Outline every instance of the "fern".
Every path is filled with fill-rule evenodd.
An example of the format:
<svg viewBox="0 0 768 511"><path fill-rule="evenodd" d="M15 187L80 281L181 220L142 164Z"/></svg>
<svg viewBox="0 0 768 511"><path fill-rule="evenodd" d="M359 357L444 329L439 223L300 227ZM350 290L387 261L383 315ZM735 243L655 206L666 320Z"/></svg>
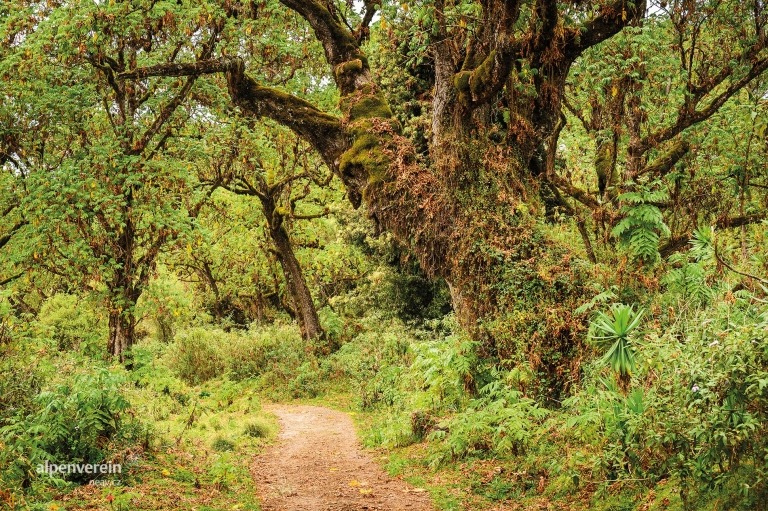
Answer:
<svg viewBox="0 0 768 511"><path fill-rule="evenodd" d="M707 273L701 263L684 261L680 267L671 269L662 280L671 293L680 295L684 300L700 305L708 303L710 299L713 295L713 291L707 283ZM681 258L673 258L672 263L677 261Z"/></svg>
<svg viewBox="0 0 768 511"><path fill-rule="evenodd" d="M607 302L616 298L618 290L618 286L613 285L609 289L602 292L598 294L591 299L575 309L574 314L582 314L594 308L598 304L602 304Z"/></svg>
<svg viewBox="0 0 768 511"><path fill-rule="evenodd" d="M122 427L120 416L130 406L120 393L121 380L104 368L94 374L77 377L71 386L63 385L51 391L40 393L35 400L39 407L36 412L26 416L21 414L9 420L7 425L0 429L0 441L9 448L0 454L0 479L21 479L35 476L30 468L47 461L54 463L100 463L105 459L104 440L116 437ZM89 475L71 476L80 482ZM20 465L12 459L26 460ZM18 471L17 476L7 474L14 470Z"/></svg>
<svg viewBox="0 0 768 511"><path fill-rule="evenodd" d="M445 339L424 344L420 349L412 368L418 376L421 387L424 391L425 404L433 409L457 409L461 407L466 398L468 391L472 390L474 384L478 361L476 353L477 345L474 341L458 336L450 336Z"/></svg>
<svg viewBox="0 0 768 511"><path fill-rule="evenodd" d="M712 226L707 228L698 228L694 230L693 236L689 243L691 246L691 254L697 261L706 262L715 262L713 243L714 229Z"/></svg>
<svg viewBox="0 0 768 511"><path fill-rule="evenodd" d="M529 447L536 428L548 415L547 410L540 408L534 400L525 397L518 391L509 387L499 378L479 389L480 397L470 401L467 408L444 422L430 436L430 440L437 443L430 456L430 464L434 467L447 462L472 456L484 456L490 454L497 456L505 456L522 453Z"/></svg>
<svg viewBox="0 0 768 511"><path fill-rule="evenodd" d="M708 283L709 272L707 265L715 260L712 242L712 229L696 229L690 242L691 250L687 253L674 254L669 260L675 266L662 278L662 283L667 286L668 291L674 295L679 295L682 299L697 305L703 305L709 302L715 292Z"/></svg>
<svg viewBox="0 0 768 511"><path fill-rule="evenodd" d="M612 235L622 244L627 247L634 256L646 263L655 263L660 259L659 250L659 241L662 236L670 236L670 230L664 221L662 211L654 204L666 200L666 195L659 191L624 192L619 198L623 204L621 211L624 216L617 224L612 231Z"/></svg>

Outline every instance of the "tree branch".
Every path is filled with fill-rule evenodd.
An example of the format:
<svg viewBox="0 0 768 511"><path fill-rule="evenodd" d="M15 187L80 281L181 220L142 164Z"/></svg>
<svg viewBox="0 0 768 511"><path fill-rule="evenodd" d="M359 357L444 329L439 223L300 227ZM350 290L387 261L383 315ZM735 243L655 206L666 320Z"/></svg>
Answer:
<svg viewBox="0 0 768 511"><path fill-rule="evenodd" d="M315 0L280 0L282 4L297 13L307 21L313 29L318 40L323 46L328 64L333 68L336 81L343 95L351 93L356 89L357 75L369 72L367 60L359 47L359 41L336 13L332 13L322 2ZM359 66L351 67L347 64L359 61Z"/></svg>
<svg viewBox="0 0 768 511"><path fill-rule="evenodd" d="M224 73L237 67L241 62L237 59L207 59L195 62L187 63L174 63L172 62L125 71L118 74L117 78L121 80L134 80L160 76L165 77L198 76L210 74Z"/></svg>
<svg viewBox="0 0 768 511"><path fill-rule="evenodd" d="M725 267L731 271L745 277L755 280L764 284L768 285L768 280L762 278L739 270L730 264L721 257L718 250L717 243L713 244L714 251L714 255L718 262Z"/></svg>
<svg viewBox="0 0 768 511"><path fill-rule="evenodd" d="M701 95L692 102L694 109L690 112L684 104L674 125L658 130L643 138L638 150L638 154L632 156L638 156L661 143L671 139L692 125L702 122L716 113L723 105L730 98L754 79L768 69L768 55L753 62L748 73L730 84L704 107L697 111L694 106L707 94L702 91ZM707 93L711 91L733 74L731 72L719 77L720 82L712 84Z"/></svg>
<svg viewBox="0 0 768 511"><path fill-rule="evenodd" d="M633 177L637 177L644 174L650 174L662 176L668 173L676 163L688 153L690 149L690 144L686 141L680 140L652 162L648 164L637 172Z"/></svg>
<svg viewBox="0 0 768 511"><path fill-rule="evenodd" d="M168 63L127 71L119 74L119 79L142 79L154 76L199 76L205 74L226 73L230 95L233 103L249 114L258 117L268 117L289 128L306 140L319 152L328 166L333 169L337 169L339 156L349 147L350 142L343 129L340 119L322 111L307 101L276 89L262 86L245 74L244 63L236 59L211 59L190 63Z"/></svg>
<svg viewBox="0 0 768 511"><path fill-rule="evenodd" d="M586 191L575 186L563 178L555 174L548 177L551 183L566 194L591 209L597 209L600 205L597 200Z"/></svg>
<svg viewBox="0 0 768 511"><path fill-rule="evenodd" d="M768 213L759 213L755 214L733 217L726 217L718 219L714 225L719 229L734 228L758 223L768 218ZM666 257L686 247L691 237L691 233L687 232L680 235L669 238L664 245L660 247L659 251L662 257Z"/></svg>
<svg viewBox="0 0 768 511"><path fill-rule="evenodd" d="M24 226L29 223L26 221L22 221L14 225L8 233L0 238L0 250L9 243L15 233Z"/></svg>
<svg viewBox="0 0 768 511"><path fill-rule="evenodd" d="M268 117L289 128L309 143L318 151L329 168L337 169L340 155L348 149L351 143L342 126L340 119L320 110L312 104L300 98L272 88L260 86L257 82L244 73L243 63L239 63L235 68L230 70L227 75L230 94L234 103L246 112L257 117Z"/></svg>
<svg viewBox="0 0 768 511"><path fill-rule="evenodd" d="M637 1L633 4L623 0L618 0L610 4L601 6L598 15L581 26L570 30L566 35L566 44L563 52L568 61L572 62L577 58L587 49L598 44L620 32L624 27L642 18L646 9L646 0Z"/></svg>
<svg viewBox="0 0 768 511"><path fill-rule="evenodd" d="M20 272L10 277L0 280L0 287L8 284L19 278L24 275L24 272Z"/></svg>

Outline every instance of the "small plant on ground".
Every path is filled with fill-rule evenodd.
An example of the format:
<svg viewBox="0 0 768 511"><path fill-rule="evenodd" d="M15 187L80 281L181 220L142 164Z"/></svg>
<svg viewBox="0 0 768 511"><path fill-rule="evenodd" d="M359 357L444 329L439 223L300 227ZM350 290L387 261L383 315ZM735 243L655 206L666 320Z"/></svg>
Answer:
<svg viewBox="0 0 768 511"><path fill-rule="evenodd" d="M642 309L636 312L633 307L621 304L614 304L607 313L599 312L591 324L589 338L593 344L605 352L603 359L622 379L626 379L635 369L635 350L632 337L633 332L639 325L644 312Z"/></svg>

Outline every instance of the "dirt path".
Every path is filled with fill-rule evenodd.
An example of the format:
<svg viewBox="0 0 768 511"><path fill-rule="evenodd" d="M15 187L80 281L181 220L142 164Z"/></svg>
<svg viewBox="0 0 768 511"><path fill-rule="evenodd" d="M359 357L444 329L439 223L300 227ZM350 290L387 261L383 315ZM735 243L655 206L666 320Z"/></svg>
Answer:
<svg viewBox="0 0 768 511"><path fill-rule="evenodd" d="M252 470L264 511L348 511L369 510L392 511L432 511L427 492L412 487L400 480L391 478L360 448L351 418L345 413L314 406L277 405L266 408L279 418L281 429L278 442L267 449L255 459Z"/></svg>

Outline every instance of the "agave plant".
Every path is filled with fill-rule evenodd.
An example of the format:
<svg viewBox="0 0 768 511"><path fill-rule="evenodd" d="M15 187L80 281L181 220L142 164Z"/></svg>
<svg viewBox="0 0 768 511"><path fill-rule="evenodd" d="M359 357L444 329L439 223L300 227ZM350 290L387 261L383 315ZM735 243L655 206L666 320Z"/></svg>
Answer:
<svg viewBox="0 0 768 511"><path fill-rule="evenodd" d="M632 345L631 334L637 328L644 313L642 309L635 311L633 307L621 304L614 304L607 313L600 311L590 325L589 340L601 349L606 350L603 361L607 363L622 377L628 377L635 368L634 348Z"/></svg>

